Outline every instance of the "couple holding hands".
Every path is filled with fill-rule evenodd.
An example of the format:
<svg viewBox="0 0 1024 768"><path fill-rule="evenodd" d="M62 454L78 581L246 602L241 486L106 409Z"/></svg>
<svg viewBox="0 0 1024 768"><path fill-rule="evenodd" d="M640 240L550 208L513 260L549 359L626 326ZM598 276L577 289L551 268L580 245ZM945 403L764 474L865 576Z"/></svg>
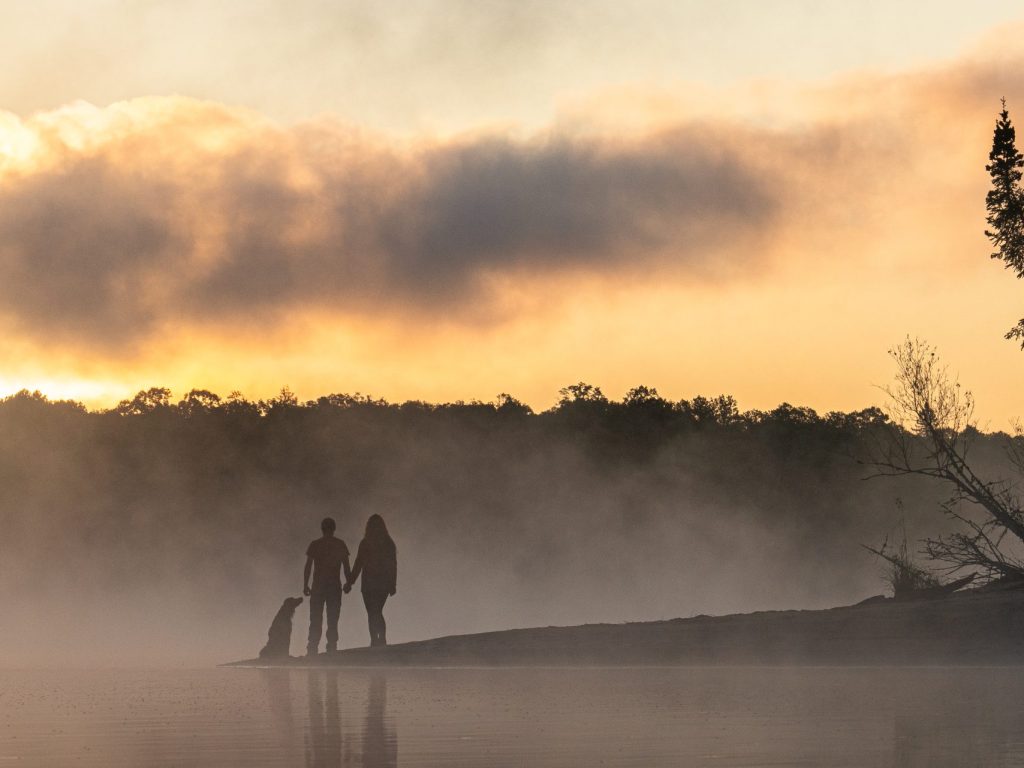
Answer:
<svg viewBox="0 0 1024 768"><path fill-rule="evenodd" d="M326 649L329 654L337 650L339 619L342 593L349 593L353 584L361 577L361 592L367 613L371 647L386 645L386 626L382 611L387 598L396 593L397 562L396 548L380 515L374 514L367 520L364 537L359 544L354 564L350 567L349 551L344 541L335 536L336 524L333 518L327 517L321 522L322 537L310 543L306 552L307 558L304 570L303 594L309 597L310 622L306 655L317 655L321 636L324 612L327 616ZM342 570L345 577L344 586L341 581Z"/></svg>

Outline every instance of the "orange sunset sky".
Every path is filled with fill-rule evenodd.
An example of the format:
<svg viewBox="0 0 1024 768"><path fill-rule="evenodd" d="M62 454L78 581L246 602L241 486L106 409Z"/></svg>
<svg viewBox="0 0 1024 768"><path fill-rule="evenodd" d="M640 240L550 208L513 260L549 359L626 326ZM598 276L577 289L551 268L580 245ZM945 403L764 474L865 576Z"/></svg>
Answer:
<svg viewBox="0 0 1024 768"><path fill-rule="evenodd" d="M1004 430L1024 409L1019 393L1024 353L1001 336L1024 315L1024 285L990 258L984 231L985 164L1001 96L1018 122L1024 120L1024 13L1012 2L752 2L268 2L5 2L0 68L0 395L27 388L104 407L150 385L267 397L287 385L302 398L356 390L394 400L484 399L506 391L540 409L552 405L561 386L585 379L614 397L643 382L672 399L729 392L744 410L788 402L828 412L879 404L892 370L885 351L909 334L932 342L975 394L982 427Z"/></svg>

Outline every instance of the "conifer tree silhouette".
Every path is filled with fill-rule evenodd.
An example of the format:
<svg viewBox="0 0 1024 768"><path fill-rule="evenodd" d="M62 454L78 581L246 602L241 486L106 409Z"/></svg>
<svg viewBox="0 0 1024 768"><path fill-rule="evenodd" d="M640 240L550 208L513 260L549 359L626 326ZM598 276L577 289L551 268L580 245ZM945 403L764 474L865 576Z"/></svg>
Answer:
<svg viewBox="0 0 1024 768"><path fill-rule="evenodd" d="M990 256L1005 262L1005 268L1014 270L1019 278L1024 277L1024 193L1021 188L1022 169L1024 158L1015 146L1015 131L1003 98L1002 108L994 130L993 142L986 168L992 178L992 185L986 196L987 222L990 228L984 232L996 249ZM1008 339L1020 340L1024 350L1024 318L1004 336Z"/></svg>

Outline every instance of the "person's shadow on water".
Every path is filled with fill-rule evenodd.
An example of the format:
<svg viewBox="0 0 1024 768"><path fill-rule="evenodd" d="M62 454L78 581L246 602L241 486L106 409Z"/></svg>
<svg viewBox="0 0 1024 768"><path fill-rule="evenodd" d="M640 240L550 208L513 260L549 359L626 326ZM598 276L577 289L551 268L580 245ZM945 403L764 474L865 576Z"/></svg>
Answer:
<svg viewBox="0 0 1024 768"><path fill-rule="evenodd" d="M393 723L387 716L387 681L384 673L375 673L369 678L363 727L361 756L354 754L350 740L343 739L341 717L340 670L312 670L307 671L308 719L305 729L305 765L309 768L334 768L359 765L363 768L397 768L397 740ZM262 671L267 689L270 713L278 731L282 749L285 754L294 755L296 723L293 716L291 682L292 670L272 669Z"/></svg>
<svg viewBox="0 0 1024 768"><path fill-rule="evenodd" d="M351 765L352 761L348 759L343 760L338 670L308 670L308 693L309 715L306 744L305 760L307 768L338 768L343 765Z"/></svg>
<svg viewBox="0 0 1024 768"><path fill-rule="evenodd" d="M397 764L397 740L392 723L388 719L386 715L387 681L384 673L375 673L370 679L367 700L366 716L363 734L363 768L395 768Z"/></svg>
<svg viewBox="0 0 1024 768"><path fill-rule="evenodd" d="M286 669L272 669L261 670L267 692L270 713L276 728L282 751L286 755L292 755L295 747L294 740L294 724L291 693L291 672Z"/></svg>

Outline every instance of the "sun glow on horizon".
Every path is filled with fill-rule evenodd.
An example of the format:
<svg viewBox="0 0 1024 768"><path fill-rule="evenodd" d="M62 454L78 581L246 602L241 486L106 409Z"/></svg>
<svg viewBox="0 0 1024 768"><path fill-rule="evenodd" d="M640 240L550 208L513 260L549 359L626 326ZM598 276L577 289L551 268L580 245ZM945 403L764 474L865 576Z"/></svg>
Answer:
<svg viewBox="0 0 1024 768"><path fill-rule="evenodd" d="M0 376L0 397L8 397L22 391L38 392L51 400L69 400L81 403L90 409L102 409L112 406L125 397L124 383L111 380L105 381L67 376L54 377L38 376L19 377L15 376Z"/></svg>

